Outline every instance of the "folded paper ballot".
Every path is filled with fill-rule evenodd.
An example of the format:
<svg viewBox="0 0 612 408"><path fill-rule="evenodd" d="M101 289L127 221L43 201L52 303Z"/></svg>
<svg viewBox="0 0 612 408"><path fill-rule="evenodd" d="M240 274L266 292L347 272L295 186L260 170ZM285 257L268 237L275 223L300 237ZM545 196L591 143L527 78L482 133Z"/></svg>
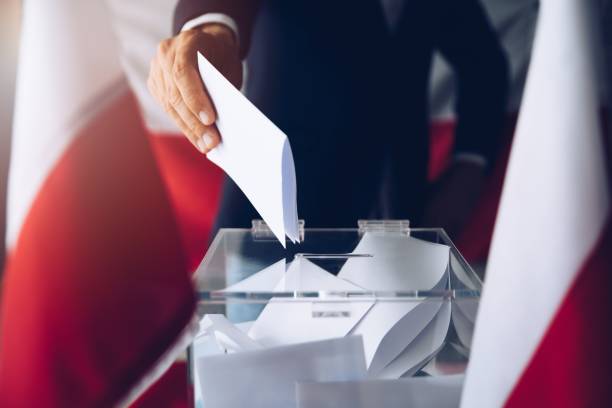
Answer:
<svg viewBox="0 0 612 408"><path fill-rule="evenodd" d="M474 283L474 278L467 275L465 269L461 265L455 254L451 253L450 260L450 266L453 272L453 276L457 278L461 284L465 286L465 288L473 290L477 290L477 286L475 282Z"/></svg>
<svg viewBox="0 0 612 408"><path fill-rule="evenodd" d="M428 408L432 407L441 408L458 408L462 389L464 375L450 375L438 377L420 377L392 380L379 380L332 382L301 382L296 385L297 408L369 408L373 407L396 408Z"/></svg>
<svg viewBox="0 0 612 408"><path fill-rule="evenodd" d="M401 234L388 235L369 231L362 238L353 253L372 255L370 257L349 258L337 276L367 289L376 291L427 290L441 287L446 283L445 275L448 265L450 248L446 245L431 243ZM367 362L370 375L374 376L394 358L422 331L438 312L442 303L433 301L423 302L416 301L410 302L377 302L363 319L350 333L363 335Z"/></svg>
<svg viewBox="0 0 612 408"><path fill-rule="evenodd" d="M444 301L434 319L430 321L422 332L412 340L398 356L379 372L375 377L385 379L395 379L404 376L411 376L415 373L431 359L442 347L448 331L451 315L451 307L449 303Z"/></svg>
<svg viewBox="0 0 612 408"><path fill-rule="evenodd" d="M255 350L261 348L257 343L249 338L246 340L241 336L245 336L253 322L249 321L240 323L234 325L221 315L216 315L206 314L200 322L200 328L194 340L193 354L192 358L196 361L202 357L214 355L225 355L231 352L239 352L249 350ZM194 398L196 402L196 407L201 407L202 403L201 387L197 386L194 389ZM194 384L200 384L198 369L192 371ZM236 329L243 333L242 334L236 333ZM227 350L229 345L232 345L231 350ZM251 343L255 343L254 348ZM227 341L228 337L231 341Z"/></svg>
<svg viewBox="0 0 612 408"><path fill-rule="evenodd" d="M275 291L296 291L309 292L326 291L349 292L363 292L363 288L339 278L331 274L324 269L304 257L300 256L290 263L286 273L276 287Z"/></svg>
<svg viewBox="0 0 612 408"><path fill-rule="evenodd" d="M471 346L473 332L475 323L467 316L457 304L456 302L453 302L452 309L452 318L453 326L462 345L468 348Z"/></svg>
<svg viewBox="0 0 612 408"><path fill-rule="evenodd" d="M206 155L209 159L223 169L241 189L281 243L285 247L285 235L293 242L299 241L298 227L296 178L293 157L289 141L285 134L262 113L223 76L202 54L198 53L198 63L200 75L213 102L217 113L216 124L223 142Z"/></svg>
<svg viewBox="0 0 612 408"><path fill-rule="evenodd" d="M363 254L372 255L368 257L361 257L349 258L337 276L351 282L366 289L377 291L430 290L437 286L447 269L449 262L450 247L443 244L432 243L408 236L399 234L392 235L374 232L366 232L353 252L357 254Z"/></svg>
<svg viewBox="0 0 612 408"><path fill-rule="evenodd" d="M233 324L223 315L219 314L207 314L200 322L200 333L214 336L220 349L227 353L255 350L263 348L259 343L249 337L248 335Z"/></svg>
<svg viewBox="0 0 612 408"><path fill-rule="evenodd" d="M224 289L223 292L270 292L277 291L277 287L279 283L285 276L286 262L284 258L252 275Z"/></svg>
<svg viewBox="0 0 612 408"><path fill-rule="evenodd" d="M312 381L348 381L361 380L366 377L366 373L362 340L357 335L342 338L277 347L256 351L247 351L233 354L206 356L197 359L196 364L202 405L207 408L235 408L239 407L284 408L296 407L295 387L297 382Z"/></svg>
<svg viewBox="0 0 612 408"><path fill-rule="evenodd" d="M374 302L370 299L358 301L342 299L338 300L330 299L313 301L307 298L292 299L288 298L273 298L267 304L249 331L251 337L265 346L271 346L327 339L347 335L352 328L359 322L372 306ZM275 287L275 291L326 291L359 292L364 289L334 276L305 258L297 258L289 266L286 274Z"/></svg>
<svg viewBox="0 0 612 408"><path fill-rule="evenodd" d="M370 377L375 377L388 364L401 353L404 348L417 337L436 315L440 309L442 301L416 301L388 302L380 301L376 303L358 325L349 334L363 336L367 363Z"/></svg>

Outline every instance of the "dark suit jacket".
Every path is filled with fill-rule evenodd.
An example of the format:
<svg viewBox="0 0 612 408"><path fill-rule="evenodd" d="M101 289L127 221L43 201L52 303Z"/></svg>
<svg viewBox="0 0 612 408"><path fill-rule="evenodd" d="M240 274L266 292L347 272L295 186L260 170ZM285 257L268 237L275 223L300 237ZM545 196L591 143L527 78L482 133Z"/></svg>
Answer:
<svg viewBox="0 0 612 408"><path fill-rule="evenodd" d="M249 71L246 95L289 136L296 164L299 215L310 226L356 226L356 219L370 217L378 202L383 173L391 182L386 199L390 206L387 216L419 221L425 198L426 173L429 155L427 97L429 72L433 50L439 49L457 72L459 90L458 121L455 150L480 154L492 161L495 156L507 91L507 62L478 0L407 0L398 29L391 34L385 21L380 0L264 0L180 0L175 11L175 32L190 19L209 12L225 13L237 21L242 54L247 57ZM257 215L234 184L227 181L217 226L247 226Z"/></svg>

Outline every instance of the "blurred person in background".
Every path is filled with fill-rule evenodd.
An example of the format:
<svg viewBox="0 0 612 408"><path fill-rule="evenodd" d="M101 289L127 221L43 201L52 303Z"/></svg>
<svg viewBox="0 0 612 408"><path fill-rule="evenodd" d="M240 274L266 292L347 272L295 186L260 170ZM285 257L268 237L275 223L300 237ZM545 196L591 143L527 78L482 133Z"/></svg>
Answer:
<svg viewBox="0 0 612 408"><path fill-rule="evenodd" d="M174 36L161 42L149 75L149 89L200 153L207 153L222 140L214 125L215 111L199 78L195 52L200 51L237 87L244 86L247 97L289 136L296 163L299 214L311 226L354 226L357 219L380 213L380 195L385 204L384 217L409 219L414 222L446 227L452 235L461 227L477 200L487 170L495 160L506 102L508 83L507 61L485 12L477 0L445 0L410 2L373 0L347 4L343 2L220 0L180 0L175 9ZM453 160L433 194L427 209L427 169L429 158L428 108L427 104L430 67L434 50L439 50L452 67L458 82L457 115ZM245 227L258 215L235 184L226 178L216 227ZM243 59L248 67L247 81L243 84Z"/></svg>

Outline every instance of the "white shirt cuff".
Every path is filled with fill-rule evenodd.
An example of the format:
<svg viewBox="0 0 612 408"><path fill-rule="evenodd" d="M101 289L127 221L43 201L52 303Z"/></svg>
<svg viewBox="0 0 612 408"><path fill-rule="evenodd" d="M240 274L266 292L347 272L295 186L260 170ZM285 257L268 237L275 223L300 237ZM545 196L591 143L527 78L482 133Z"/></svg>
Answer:
<svg viewBox="0 0 612 408"><path fill-rule="evenodd" d="M204 24L211 23L223 24L229 28L233 31L236 38L239 43L239 34L238 27L234 19L227 15L222 13L207 13L200 16L190 20L185 23L180 31L185 31L196 27Z"/></svg>
<svg viewBox="0 0 612 408"><path fill-rule="evenodd" d="M479 154L475 153L460 152L454 155L454 163L460 162L469 163L485 167L487 166L488 162L486 158Z"/></svg>

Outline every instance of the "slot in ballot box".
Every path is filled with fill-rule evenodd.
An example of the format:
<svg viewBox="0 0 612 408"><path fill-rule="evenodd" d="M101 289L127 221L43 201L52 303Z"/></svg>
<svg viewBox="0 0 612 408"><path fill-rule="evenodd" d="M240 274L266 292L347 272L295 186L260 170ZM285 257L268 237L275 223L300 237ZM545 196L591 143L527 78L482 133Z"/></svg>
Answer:
<svg viewBox="0 0 612 408"><path fill-rule="evenodd" d="M452 406L458 405L482 283L442 229L410 228L408 221L398 220L359 221L356 228L307 228L300 222L300 242L283 247L262 221L253 221L252 229L220 229L195 275L198 299L199 330L188 352L189 373L194 405L199 408L239 407L355 407Z"/></svg>

